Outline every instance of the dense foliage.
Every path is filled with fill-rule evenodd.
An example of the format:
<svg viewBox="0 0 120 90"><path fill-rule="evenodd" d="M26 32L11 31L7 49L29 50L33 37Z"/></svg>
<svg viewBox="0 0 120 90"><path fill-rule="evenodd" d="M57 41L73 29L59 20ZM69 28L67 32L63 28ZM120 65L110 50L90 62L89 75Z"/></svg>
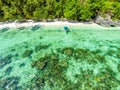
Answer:
<svg viewBox="0 0 120 90"><path fill-rule="evenodd" d="M38 19L36 20L45 19L64 18L65 18L73 20L89 20L93 19L97 16L99 15L105 17L106 15L110 15L113 19L120 19L120 0L0 0L0 20L8 20L25 19Z"/></svg>

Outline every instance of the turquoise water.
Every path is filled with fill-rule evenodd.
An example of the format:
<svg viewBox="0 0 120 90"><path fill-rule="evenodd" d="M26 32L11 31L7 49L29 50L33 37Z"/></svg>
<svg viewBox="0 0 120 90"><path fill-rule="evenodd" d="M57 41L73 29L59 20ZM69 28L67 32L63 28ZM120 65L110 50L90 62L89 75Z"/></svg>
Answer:
<svg viewBox="0 0 120 90"><path fill-rule="evenodd" d="M69 28L72 31L67 34L63 29L63 27L50 27L44 27L44 28L33 31L28 27L23 30L15 29L17 28L12 28L4 32L0 32L0 90L120 90L120 37L120 33L119 28L113 28L95 27L89 26L85 27L80 27L78 26Z"/></svg>

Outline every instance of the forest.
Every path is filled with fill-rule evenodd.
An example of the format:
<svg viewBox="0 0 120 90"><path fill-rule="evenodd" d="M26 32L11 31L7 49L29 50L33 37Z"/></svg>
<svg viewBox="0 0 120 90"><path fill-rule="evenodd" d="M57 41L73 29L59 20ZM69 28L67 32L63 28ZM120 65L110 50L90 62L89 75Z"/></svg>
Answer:
<svg viewBox="0 0 120 90"><path fill-rule="evenodd" d="M106 17L106 15L110 15L113 20L119 20L120 18L120 0L0 0L0 21L13 20L31 19L37 20L50 19L61 18L65 18L69 20L78 20L76 21L92 20L94 19L99 15L103 17Z"/></svg>

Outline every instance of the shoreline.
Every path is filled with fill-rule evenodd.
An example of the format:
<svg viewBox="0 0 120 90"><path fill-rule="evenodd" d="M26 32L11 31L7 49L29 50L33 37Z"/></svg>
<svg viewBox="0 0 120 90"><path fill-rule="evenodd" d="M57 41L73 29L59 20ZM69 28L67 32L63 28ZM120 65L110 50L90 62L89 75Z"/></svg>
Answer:
<svg viewBox="0 0 120 90"><path fill-rule="evenodd" d="M104 29L107 28L105 29L110 28L120 28L120 26L112 27L106 27L98 24L94 22L76 22L62 21L47 22L36 22L32 20L28 20L25 22L21 22L17 21L11 22L0 22L0 29L8 27L9 28L14 28L25 27L29 27L37 25L39 25L47 27L53 27L51 26L55 27L53 26L60 27L64 27L64 25L67 25L69 27L77 27L75 26L84 27L91 27L104 28Z"/></svg>

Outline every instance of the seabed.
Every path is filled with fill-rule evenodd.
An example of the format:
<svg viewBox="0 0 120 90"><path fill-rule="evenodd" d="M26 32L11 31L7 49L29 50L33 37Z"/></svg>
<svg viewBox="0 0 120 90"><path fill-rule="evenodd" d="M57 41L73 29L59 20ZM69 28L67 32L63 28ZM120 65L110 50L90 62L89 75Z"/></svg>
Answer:
<svg viewBox="0 0 120 90"><path fill-rule="evenodd" d="M30 30L31 27L27 27L20 30L16 28L11 28L8 30L0 33L0 90L120 90L120 31L116 28L107 28L107 29L100 27L74 27L70 28L70 32L68 33L65 32L62 27L57 28L57 27L38 28L37 30Z"/></svg>

